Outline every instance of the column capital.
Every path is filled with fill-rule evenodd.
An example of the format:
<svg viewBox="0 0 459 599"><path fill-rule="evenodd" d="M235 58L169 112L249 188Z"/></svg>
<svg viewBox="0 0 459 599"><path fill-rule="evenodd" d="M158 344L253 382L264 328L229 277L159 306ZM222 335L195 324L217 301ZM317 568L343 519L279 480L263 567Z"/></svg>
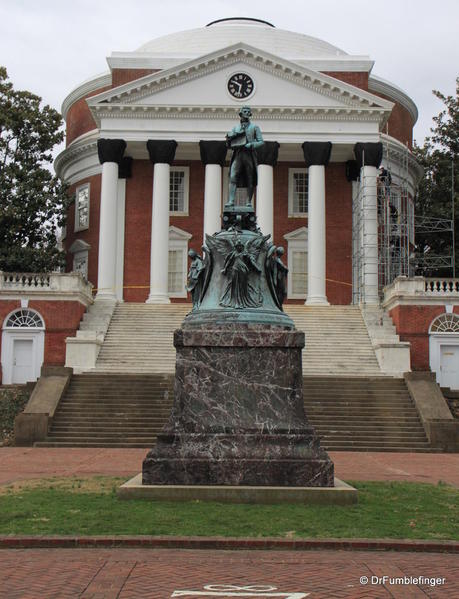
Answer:
<svg viewBox="0 0 459 599"><path fill-rule="evenodd" d="M119 165L119 178L122 179L126 179L131 178L132 174L132 166L133 158L131 157L123 157Z"/></svg>
<svg viewBox="0 0 459 599"><path fill-rule="evenodd" d="M102 138L97 141L98 154L100 163L103 164L106 162L111 162L120 164L123 157L124 152L126 148L126 142L121 139L106 139Z"/></svg>
<svg viewBox="0 0 459 599"><path fill-rule="evenodd" d="M201 161L202 161L204 165L213 164L221 166L224 166L226 159L227 149L228 149L225 141L209 140L200 140L199 143Z"/></svg>
<svg viewBox="0 0 459 599"><path fill-rule="evenodd" d="M304 157L305 162L307 167L314 165L320 165L327 166L330 158L332 146L332 142L304 142L302 146Z"/></svg>
<svg viewBox="0 0 459 599"><path fill-rule="evenodd" d="M378 168L381 164L383 153L383 145L381 142L373 143L359 143L361 142L355 144L354 148L354 152L359 169L363 166L372 166Z"/></svg>
<svg viewBox="0 0 459 599"><path fill-rule="evenodd" d="M171 164L174 159L177 146L177 142L174 140L147 140L147 149L149 153L150 161L154 164L158 163L167 164Z"/></svg>
<svg viewBox="0 0 459 599"><path fill-rule="evenodd" d="M267 165L274 167L277 163L278 156L278 152L280 145L277 141L265 141L263 145L256 149L258 164Z"/></svg>
<svg viewBox="0 0 459 599"><path fill-rule="evenodd" d="M355 181L359 180L360 172L359 166L356 160L350 160L348 161L347 161L345 166L346 172L346 178L348 182Z"/></svg>

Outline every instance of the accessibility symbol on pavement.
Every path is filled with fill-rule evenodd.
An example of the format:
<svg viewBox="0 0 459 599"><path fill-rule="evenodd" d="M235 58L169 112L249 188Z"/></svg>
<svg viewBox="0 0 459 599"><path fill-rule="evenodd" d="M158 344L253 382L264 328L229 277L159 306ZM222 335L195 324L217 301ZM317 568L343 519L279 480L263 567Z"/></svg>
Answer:
<svg viewBox="0 0 459 599"><path fill-rule="evenodd" d="M171 599L181 597L198 597L196 598L213 597L228 598L233 597L248 598L250 597L288 599L303 599L310 595L310 593L298 592L280 592L276 587L268 585L256 585L240 586L229 584L210 584L203 587L203 591L189 590L175 590L171 596Z"/></svg>

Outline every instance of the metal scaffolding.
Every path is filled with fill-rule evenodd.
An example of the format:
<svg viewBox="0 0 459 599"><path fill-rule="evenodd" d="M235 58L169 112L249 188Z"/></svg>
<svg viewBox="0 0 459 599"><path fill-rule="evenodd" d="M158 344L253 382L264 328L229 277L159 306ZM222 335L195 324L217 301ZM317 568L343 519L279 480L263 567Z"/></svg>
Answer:
<svg viewBox="0 0 459 599"><path fill-rule="evenodd" d="M364 204L366 195L375 191L364 189L367 184L364 180L354 185L352 209L353 219L353 303L365 303L365 271L372 271L372 264L369 269L364 262L373 259L364 249L364 242L371 227L370 221L377 219L377 254L378 294L382 297L384 287L392 282L399 275L413 276L415 270L410 264L410 256L414 247L414 203L408 192L408 166L409 154L408 150L399 155L397 161L390 161L389 150L387 145L384 149L383 166L376 181L376 207L371 211ZM398 164L397 173L391 172L390 167L394 164Z"/></svg>

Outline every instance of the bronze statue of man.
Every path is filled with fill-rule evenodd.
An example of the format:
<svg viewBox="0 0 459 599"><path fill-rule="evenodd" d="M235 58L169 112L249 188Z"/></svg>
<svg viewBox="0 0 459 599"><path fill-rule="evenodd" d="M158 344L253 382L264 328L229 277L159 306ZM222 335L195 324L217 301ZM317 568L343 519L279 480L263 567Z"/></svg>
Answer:
<svg viewBox="0 0 459 599"><path fill-rule="evenodd" d="M231 159L229 175L229 196L227 206L234 206L237 187L247 187L247 198L246 202L247 206L251 206L253 194L257 184L257 160L256 149L264 144L260 128L249 121L252 114L250 106L242 106L239 112L240 120L240 124L234 127L226 136L226 140L227 144L233 151Z"/></svg>

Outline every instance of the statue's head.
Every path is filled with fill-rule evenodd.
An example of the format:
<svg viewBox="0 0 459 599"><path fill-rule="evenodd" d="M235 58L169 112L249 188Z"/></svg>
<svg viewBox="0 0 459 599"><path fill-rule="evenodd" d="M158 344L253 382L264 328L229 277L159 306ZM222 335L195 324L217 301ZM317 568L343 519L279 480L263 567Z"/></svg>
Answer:
<svg viewBox="0 0 459 599"><path fill-rule="evenodd" d="M284 253L284 248L281 246L277 247L277 248L276 252L278 256L282 256Z"/></svg>
<svg viewBox="0 0 459 599"><path fill-rule="evenodd" d="M248 119L252 116L252 112L250 106L246 105L242 106L239 112L239 116L242 118Z"/></svg>
<svg viewBox="0 0 459 599"><path fill-rule="evenodd" d="M195 250L191 249L188 252L188 256L192 259L193 259L197 256L197 252Z"/></svg>

